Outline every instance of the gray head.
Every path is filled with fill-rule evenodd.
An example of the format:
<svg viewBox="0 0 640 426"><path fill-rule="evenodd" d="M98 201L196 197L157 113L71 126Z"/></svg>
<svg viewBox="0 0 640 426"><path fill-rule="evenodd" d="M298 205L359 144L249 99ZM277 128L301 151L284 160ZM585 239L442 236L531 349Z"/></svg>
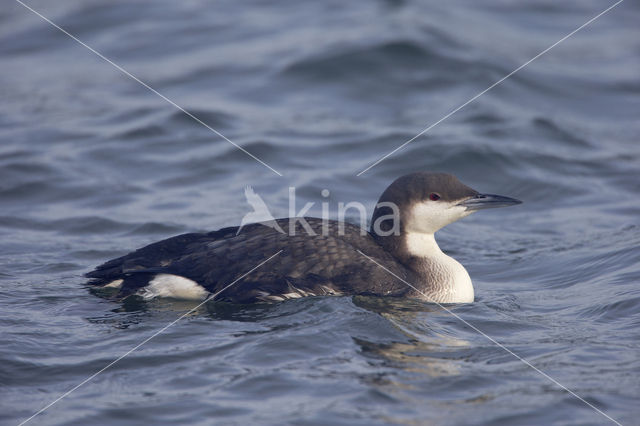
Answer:
<svg viewBox="0 0 640 426"><path fill-rule="evenodd" d="M386 236L394 223L390 221L395 219L393 205L398 206L395 214L399 216L399 234L412 233L419 233L432 234L443 227L481 209L507 206L522 203L517 199L490 194L483 194L465 185L454 176L446 173L419 172L406 175L397 179L384 191L379 200L372 218L372 233L377 237Z"/></svg>

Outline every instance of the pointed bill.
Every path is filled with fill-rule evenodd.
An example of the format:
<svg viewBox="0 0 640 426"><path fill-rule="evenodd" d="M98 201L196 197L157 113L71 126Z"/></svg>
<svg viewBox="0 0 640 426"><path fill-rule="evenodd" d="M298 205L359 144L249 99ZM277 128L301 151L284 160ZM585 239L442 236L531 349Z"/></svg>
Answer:
<svg viewBox="0 0 640 426"><path fill-rule="evenodd" d="M476 196L469 198L458 204L458 205L463 206L472 211L491 208L495 208L511 206L521 204L522 201L509 197L492 194L477 194Z"/></svg>

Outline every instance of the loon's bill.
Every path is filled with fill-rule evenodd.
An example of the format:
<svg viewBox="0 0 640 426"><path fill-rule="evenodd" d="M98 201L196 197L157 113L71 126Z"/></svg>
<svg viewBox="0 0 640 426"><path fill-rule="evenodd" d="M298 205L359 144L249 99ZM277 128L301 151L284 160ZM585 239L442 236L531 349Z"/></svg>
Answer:
<svg viewBox="0 0 640 426"><path fill-rule="evenodd" d="M116 289L118 298L136 295L146 299L161 297L202 300L215 294L215 299L239 303L283 300L308 296L368 294L372 295L419 298L429 302L446 303L468 303L474 301L474 288L466 269L458 262L441 251L433 235L439 229L478 210L516 205L522 202L513 198L490 194L482 194L463 184L453 174L421 172L405 175L395 180L381 195L373 213L371 230L366 232L352 224L313 218L296 218L272 219L267 226L257 223L205 233L188 233L157 242L105 263L86 275L90 285ZM270 257L274 258L260 268L251 271ZM415 288L406 285L403 281L411 283Z"/></svg>
<svg viewBox="0 0 640 426"><path fill-rule="evenodd" d="M460 205L465 207L469 210L478 210L492 208L505 207L520 204L522 203L522 201L509 197L492 194L477 194L477 195L460 203Z"/></svg>

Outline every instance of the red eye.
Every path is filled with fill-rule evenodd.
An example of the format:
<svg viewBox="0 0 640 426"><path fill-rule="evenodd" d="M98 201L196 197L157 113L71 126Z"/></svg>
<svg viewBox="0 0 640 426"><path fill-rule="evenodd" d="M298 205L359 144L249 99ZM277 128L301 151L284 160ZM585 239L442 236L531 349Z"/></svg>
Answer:
<svg viewBox="0 0 640 426"><path fill-rule="evenodd" d="M440 199L441 198L439 194L435 193L431 193L429 196L429 199L433 201L436 201Z"/></svg>

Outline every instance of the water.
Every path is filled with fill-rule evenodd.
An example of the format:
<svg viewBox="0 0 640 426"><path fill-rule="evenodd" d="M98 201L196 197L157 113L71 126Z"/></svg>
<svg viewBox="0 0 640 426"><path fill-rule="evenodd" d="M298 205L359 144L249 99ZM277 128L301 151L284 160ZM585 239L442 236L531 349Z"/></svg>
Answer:
<svg viewBox="0 0 640 426"><path fill-rule="evenodd" d="M358 201L372 207L383 188L396 177L414 170L447 170L478 190L522 198L521 207L479 213L439 232L440 245L467 267L476 287L476 304L451 307L452 311L622 424L638 424L640 385L640 261L639 30L640 8L626 1L360 177L355 175L609 6L608 2L374 2L119 2L94 0L59 2L30 1L30 5L276 169L280 177L58 31L19 4L8 0L0 10L0 385L0 418L3 424L20 423L190 309L194 303L165 300L125 305L99 298L83 287L82 274L101 262L151 242L183 232L236 225L248 210L242 188L251 184L278 216L288 215L288 186L296 186L298 205L315 202L310 214L321 215L321 189L328 188L332 213L339 202ZM273 305L241 306L207 303L36 417L29 424L416 424L609 424L609 420L442 309L418 301L343 297L301 299Z"/></svg>

